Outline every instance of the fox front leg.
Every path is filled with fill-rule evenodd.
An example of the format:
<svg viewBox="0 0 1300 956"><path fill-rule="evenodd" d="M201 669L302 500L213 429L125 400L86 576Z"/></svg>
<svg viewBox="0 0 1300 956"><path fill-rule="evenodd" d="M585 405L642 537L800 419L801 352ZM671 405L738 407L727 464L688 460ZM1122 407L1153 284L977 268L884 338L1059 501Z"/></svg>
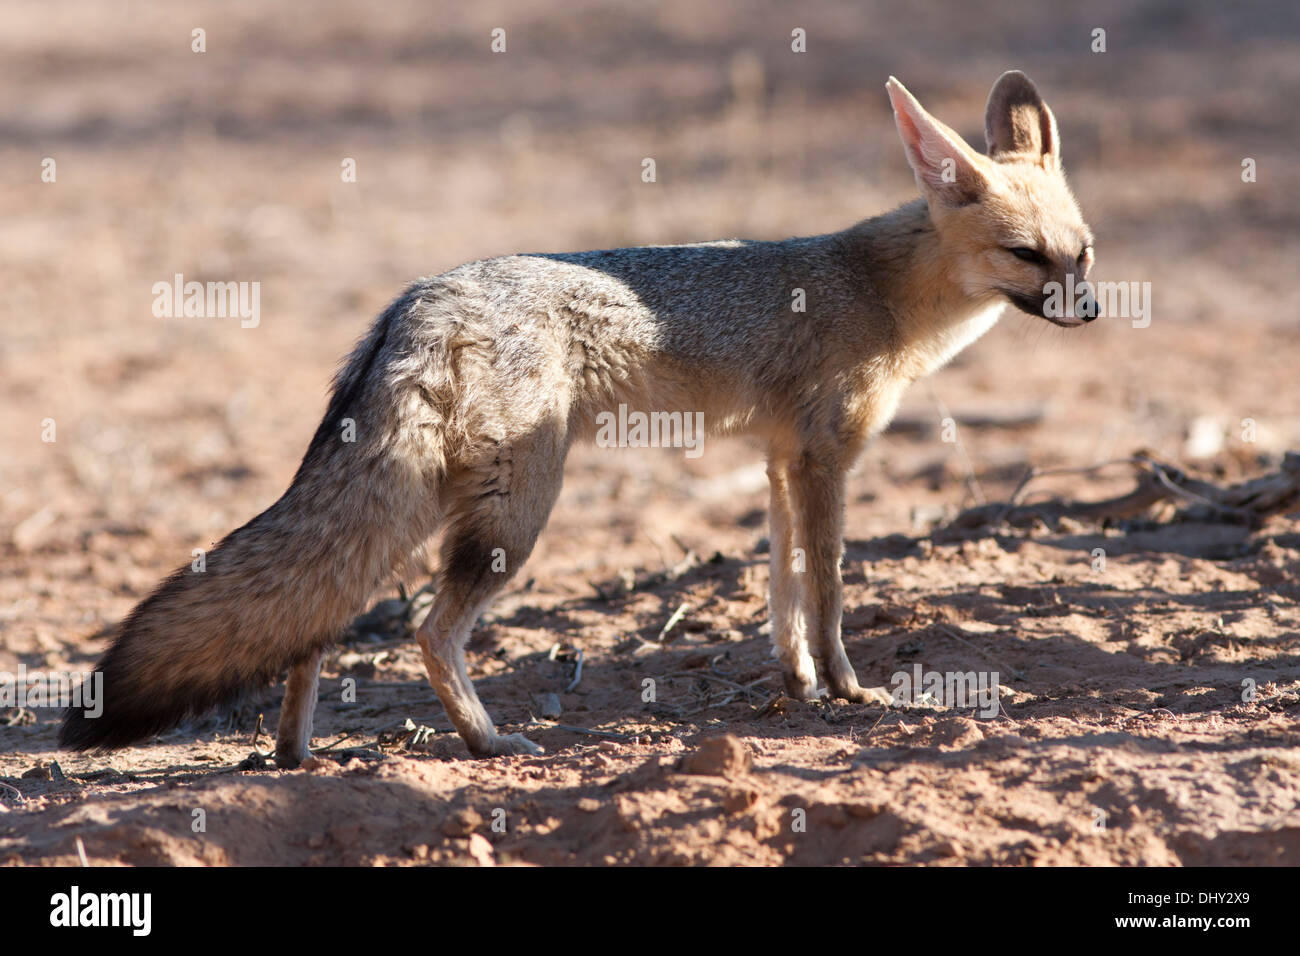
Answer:
<svg viewBox="0 0 1300 956"><path fill-rule="evenodd" d="M801 590L804 618L811 653L832 697L858 702L888 702L888 695L880 688L862 688L846 654L841 638L842 582L840 567L843 545L844 505L847 467L838 461L827 462L818 456L806 453L790 471L792 496L797 520L797 536L805 552L807 578Z"/></svg>
<svg viewBox="0 0 1300 956"><path fill-rule="evenodd" d="M805 621L799 612L803 599L804 557L794 537L795 519L791 503L788 461L773 458L769 462L767 471L770 485L770 610L773 647L780 664L787 695L797 699L809 700L817 697L816 667L809 652Z"/></svg>

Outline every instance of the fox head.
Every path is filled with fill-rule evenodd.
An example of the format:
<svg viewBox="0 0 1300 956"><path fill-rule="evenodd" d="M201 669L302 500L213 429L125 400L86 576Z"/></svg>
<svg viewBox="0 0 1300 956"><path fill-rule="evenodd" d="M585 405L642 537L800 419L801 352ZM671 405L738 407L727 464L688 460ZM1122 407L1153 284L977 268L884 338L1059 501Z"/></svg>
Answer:
<svg viewBox="0 0 1300 956"><path fill-rule="evenodd" d="M975 151L954 131L930 115L898 80L890 76L886 86L907 157L928 206L949 275L975 301L1003 295L1021 310L1069 328L1095 319L1096 309L1090 286L1083 285L1093 260L1093 237L1066 182L1061 163L1060 138L1055 118L1029 78L1019 71L1008 71L995 82L987 102L985 118L986 156Z"/></svg>

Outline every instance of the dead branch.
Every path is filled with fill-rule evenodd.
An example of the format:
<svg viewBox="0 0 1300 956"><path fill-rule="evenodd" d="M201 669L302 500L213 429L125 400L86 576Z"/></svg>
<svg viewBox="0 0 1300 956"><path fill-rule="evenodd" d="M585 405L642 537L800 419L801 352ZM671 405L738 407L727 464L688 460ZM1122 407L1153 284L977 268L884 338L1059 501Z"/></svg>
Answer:
<svg viewBox="0 0 1300 956"><path fill-rule="evenodd" d="M1171 521L1228 521L1258 526L1268 517L1300 505L1300 454L1288 451L1277 471L1225 487L1190 477L1176 467L1143 455L1081 467L1029 470L1008 501L976 506L960 513L947 527L959 531L1004 524L1022 528L1040 520L1052 526L1062 518L1091 522L1135 518L1162 504L1171 504L1177 509ZM1133 467L1137 473L1136 487L1123 495L1093 502L1054 498L1029 504L1021 503L1028 485L1039 478L1061 475L1089 474L1121 463Z"/></svg>

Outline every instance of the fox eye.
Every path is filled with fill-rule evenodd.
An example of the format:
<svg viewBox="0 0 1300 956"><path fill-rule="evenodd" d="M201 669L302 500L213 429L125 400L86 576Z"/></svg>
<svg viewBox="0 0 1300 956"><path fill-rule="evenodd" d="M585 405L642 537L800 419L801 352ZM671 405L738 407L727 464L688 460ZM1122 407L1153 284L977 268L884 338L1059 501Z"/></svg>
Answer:
<svg viewBox="0 0 1300 956"><path fill-rule="evenodd" d="M1041 265L1046 264L1046 257L1035 249L1027 247L1008 247L1007 250L1021 260Z"/></svg>
<svg viewBox="0 0 1300 956"><path fill-rule="evenodd" d="M1076 263L1080 264L1091 255L1092 251L1091 245L1085 245L1082 249L1077 258Z"/></svg>

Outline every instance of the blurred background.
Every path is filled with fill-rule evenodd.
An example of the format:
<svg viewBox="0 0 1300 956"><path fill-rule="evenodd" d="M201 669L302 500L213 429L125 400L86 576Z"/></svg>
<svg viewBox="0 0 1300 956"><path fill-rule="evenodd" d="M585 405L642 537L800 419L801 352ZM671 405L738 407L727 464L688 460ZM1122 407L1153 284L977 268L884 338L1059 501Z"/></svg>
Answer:
<svg viewBox="0 0 1300 956"><path fill-rule="evenodd" d="M1028 71L1058 116L1067 171L1097 239L1098 278L1153 283L1151 327L1114 319L1071 334L1014 312L950 368L911 392L897 428L874 442L854 476L851 533L860 537L910 530L926 508L951 509L1009 490L1028 465L1083 465L1142 449L1223 472L1250 468L1300 439L1300 392L1294 386L1299 317L1295 105L1300 99L1300 9L1294 3L1094 2L1073 11L1029 0L942 4L805 2L540 3L138 2L8 0L0 26L0 395L0 537L6 646L36 652L118 618L160 574L268 505L286 485L324 407L328 379L339 358L406 281L489 255L733 237L773 238L838 230L915 196L883 90L888 74L899 76L930 110L982 149L982 107L992 81L1009 67ZM697 462L674 452L577 452L561 504L532 564L535 575L582 578L663 561L658 543L678 535L703 550L753 547L766 499L760 453L743 442L715 442ZM179 273L187 279L261 283L261 321L154 317L152 286ZM1020 421L1020 426L964 429L958 447L938 440L940 419ZM657 183L641 182L643 158L656 160ZM1255 159L1257 182L1242 182L1242 159ZM1256 442L1240 440L1244 418L1257 422ZM806 52L791 51L793 30L806 31ZM505 30L505 52L491 50L495 28ZM58 440L41 441L49 418Z"/></svg>

